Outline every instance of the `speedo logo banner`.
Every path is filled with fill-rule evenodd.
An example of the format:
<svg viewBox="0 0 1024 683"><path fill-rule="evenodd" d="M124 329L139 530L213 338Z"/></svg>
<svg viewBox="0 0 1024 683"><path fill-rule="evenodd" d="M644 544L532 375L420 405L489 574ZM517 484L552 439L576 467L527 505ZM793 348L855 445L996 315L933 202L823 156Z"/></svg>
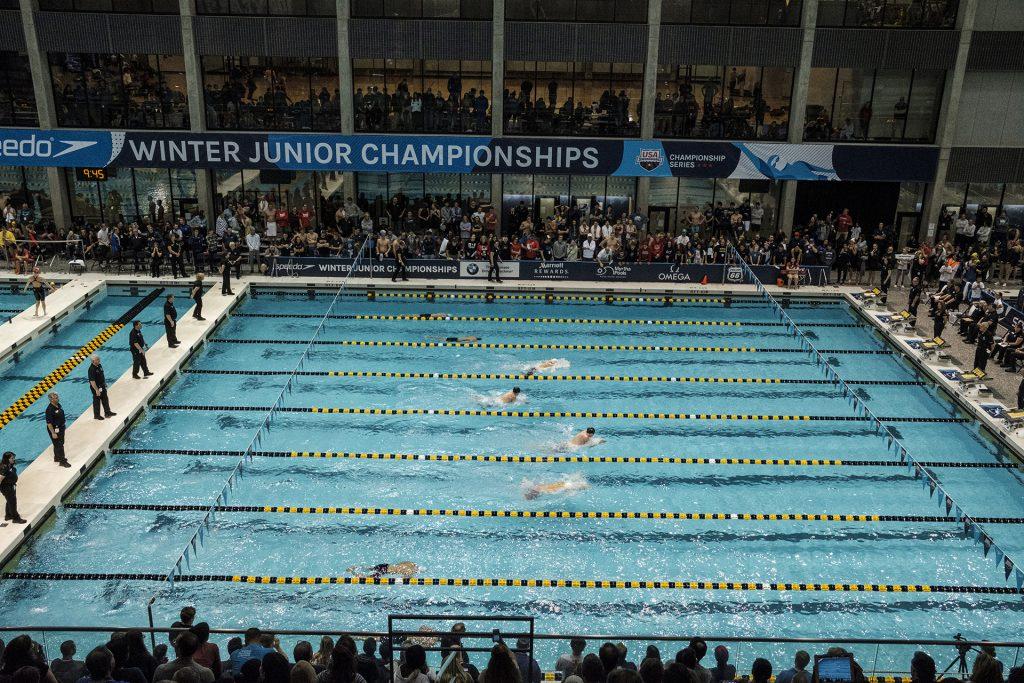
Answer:
<svg viewBox="0 0 1024 683"><path fill-rule="evenodd" d="M111 167L317 170L454 173L551 173L583 175L649 176L821 181L848 180L931 181L937 164L937 148L858 145L746 143L699 141L497 138L466 136L350 135L286 133L199 133L17 129L0 129L0 165L99 168Z"/></svg>

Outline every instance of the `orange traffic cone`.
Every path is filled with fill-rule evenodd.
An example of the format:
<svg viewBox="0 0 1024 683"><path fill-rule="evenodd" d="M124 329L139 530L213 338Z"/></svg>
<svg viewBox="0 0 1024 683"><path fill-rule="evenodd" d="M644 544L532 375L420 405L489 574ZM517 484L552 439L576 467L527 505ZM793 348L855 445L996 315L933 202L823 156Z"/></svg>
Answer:
<svg viewBox="0 0 1024 683"><path fill-rule="evenodd" d="M705 285L709 284L709 277L706 275L701 279L700 284Z"/></svg>

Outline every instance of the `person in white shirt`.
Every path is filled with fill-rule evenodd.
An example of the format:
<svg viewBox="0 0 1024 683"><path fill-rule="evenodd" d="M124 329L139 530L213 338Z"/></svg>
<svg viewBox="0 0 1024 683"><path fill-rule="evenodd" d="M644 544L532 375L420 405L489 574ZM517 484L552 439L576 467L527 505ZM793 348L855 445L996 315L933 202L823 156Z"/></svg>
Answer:
<svg viewBox="0 0 1024 683"><path fill-rule="evenodd" d="M582 247L582 260L593 260L597 248L597 244L592 235L588 235L584 241Z"/></svg>
<svg viewBox="0 0 1024 683"><path fill-rule="evenodd" d="M603 247L600 251L597 256L597 260L599 264L603 265L607 265L611 263L613 259L613 252L607 247Z"/></svg>
<svg viewBox="0 0 1024 683"><path fill-rule="evenodd" d="M248 262L250 269L250 273L255 273L258 267L261 244L260 235L250 227L247 231L245 239L248 250Z"/></svg>
<svg viewBox="0 0 1024 683"><path fill-rule="evenodd" d="M601 238L606 239L614 233L614 229L610 222L606 219L601 226Z"/></svg>
<svg viewBox="0 0 1024 683"><path fill-rule="evenodd" d="M365 235L373 232L374 222L369 213L364 213L361 222L361 227Z"/></svg>
<svg viewBox="0 0 1024 683"><path fill-rule="evenodd" d="M988 245L992 230L992 226L984 224L976 228L976 241L978 245L984 247Z"/></svg>

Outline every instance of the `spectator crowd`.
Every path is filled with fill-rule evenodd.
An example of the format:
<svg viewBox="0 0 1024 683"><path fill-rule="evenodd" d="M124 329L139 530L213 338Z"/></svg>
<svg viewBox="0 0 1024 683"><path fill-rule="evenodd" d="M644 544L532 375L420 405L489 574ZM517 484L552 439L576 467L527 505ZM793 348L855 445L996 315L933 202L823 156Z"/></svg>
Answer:
<svg viewBox="0 0 1024 683"><path fill-rule="evenodd" d="M77 659L77 645L71 640L60 645L60 656L48 661L41 645L26 635L15 636L4 648L0 640L0 683L540 683L544 677L540 663L533 657L530 638L520 637L512 647L499 637L488 653L469 652L463 644L465 625L459 622L438 637L426 626L420 628L422 635L380 641L368 636L359 646L351 636L323 636L316 647L308 640L299 640L289 654L275 635L253 627L227 641L224 651L213 641L208 623L195 621L196 609L187 606L168 632L171 647L162 643L149 650L142 630L115 631L106 644L94 648L82 659ZM589 642L576 636L551 666L564 683L725 683L742 679L756 683L810 683L818 680L818 659L803 650L796 652L792 664L778 672L765 657L752 660L749 676L740 674L725 644L713 648L713 666L706 656L710 648L704 639L696 637L672 656L664 657L656 645L648 645L642 658L633 661L625 644L605 642L595 652L586 653ZM939 678L950 683L1024 683L1024 666L1006 672L993 647L970 648L962 646L953 661L962 663L956 678L945 671L939 676L934 659L923 651L916 652L908 663L911 683L935 683ZM852 653L833 646L821 656L848 658L853 683L867 683L868 678ZM428 653L438 653L438 667L430 666Z"/></svg>

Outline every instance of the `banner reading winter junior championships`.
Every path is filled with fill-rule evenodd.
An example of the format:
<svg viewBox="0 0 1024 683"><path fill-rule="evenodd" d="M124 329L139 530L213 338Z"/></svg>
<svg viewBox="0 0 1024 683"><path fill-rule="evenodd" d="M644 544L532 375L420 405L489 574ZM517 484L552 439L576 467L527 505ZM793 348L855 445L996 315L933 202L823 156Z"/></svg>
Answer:
<svg viewBox="0 0 1024 683"><path fill-rule="evenodd" d="M233 133L192 133L67 130L0 129L0 165L13 166L182 168L457 173L550 173L584 175L645 176L789 180L859 180L928 182L933 179L938 159L935 147L687 141L636 141L581 139L492 138L467 136L444 136Z"/></svg>

